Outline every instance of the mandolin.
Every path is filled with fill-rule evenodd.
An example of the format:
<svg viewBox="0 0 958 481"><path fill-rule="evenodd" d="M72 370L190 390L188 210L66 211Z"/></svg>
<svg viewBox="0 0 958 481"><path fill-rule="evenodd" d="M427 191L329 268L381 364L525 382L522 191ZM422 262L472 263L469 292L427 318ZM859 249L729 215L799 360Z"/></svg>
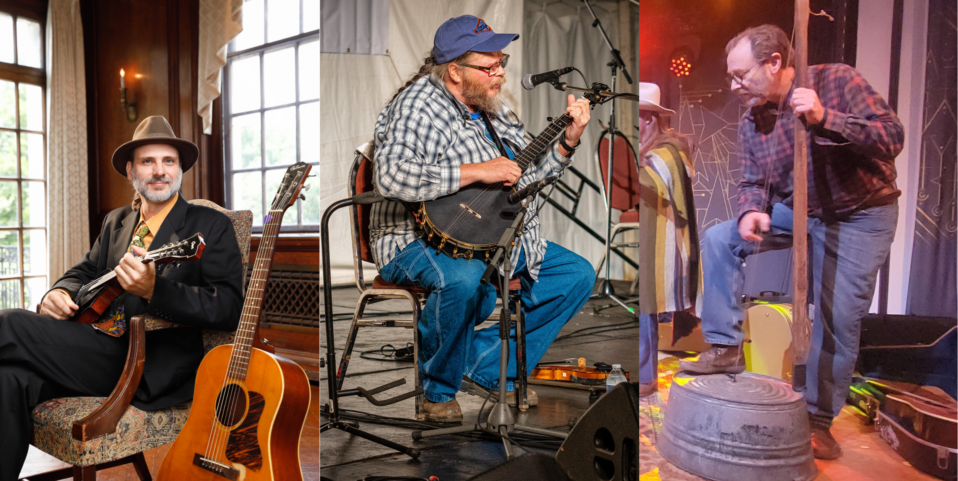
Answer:
<svg viewBox="0 0 958 481"><path fill-rule="evenodd" d="M164 459L157 478L161 481L202 480L210 481L229 480L302 480L302 473L299 458L300 439L310 401L310 388L308 378L300 366L292 361L253 347L253 340L259 321L276 242L283 214L298 199L311 165L306 163L296 163L287 169L269 212L265 217L263 234L248 287L239 325L233 344L216 347L205 356L197 372L192 407L185 425Z"/></svg>
<svg viewBox="0 0 958 481"><path fill-rule="evenodd" d="M101 276L80 288L73 301L79 308L70 320L84 324L91 324L96 323L115 300L124 292L117 279L115 272L111 269ZM141 260L145 264L152 262L156 264L197 260L201 258L205 243L201 234L197 233L188 238L153 251L147 252Z"/></svg>

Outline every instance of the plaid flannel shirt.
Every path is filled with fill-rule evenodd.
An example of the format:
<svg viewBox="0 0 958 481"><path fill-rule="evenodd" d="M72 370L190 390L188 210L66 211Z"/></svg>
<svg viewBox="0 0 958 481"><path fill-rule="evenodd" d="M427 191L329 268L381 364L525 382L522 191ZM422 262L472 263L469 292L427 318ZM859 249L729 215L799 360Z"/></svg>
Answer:
<svg viewBox="0 0 958 481"><path fill-rule="evenodd" d="M375 147L373 181L377 192L385 197L412 203L431 200L457 192L460 187L460 165L484 162L500 156L498 148L486 135L485 124L480 120L471 120L467 107L451 94L440 79L426 76L413 83L382 111L375 125ZM388 264L397 252L421 236L415 219L402 204L393 200L371 206L370 233L373 257L379 270ZM546 249L546 241L540 237L540 220L535 214L538 198L530 204L520 240L530 275L535 280ZM501 141L517 153L533 140L513 111L505 107L500 113L489 116ZM555 143L528 166L516 185L521 188L535 181L559 174L572 160L561 155ZM513 249L512 266L516 265L521 249Z"/></svg>
<svg viewBox="0 0 958 481"><path fill-rule="evenodd" d="M808 87L816 92L825 110L824 122L808 129L808 215L828 221L839 219L862 208L890 202L901 194L894 183L897 176L894 160L903 148L904 132L901 122L885 101L854 68L843 64L826 64L808 67ZM777 106L770 103L750 109L740 120L739 129L743 175L739 183L738 218L751 211L767 212L768 195L779 197L785 205L792 207L794 150L794 113L790 105L793 88L787 96L781 113L777 112Z"/></svg>

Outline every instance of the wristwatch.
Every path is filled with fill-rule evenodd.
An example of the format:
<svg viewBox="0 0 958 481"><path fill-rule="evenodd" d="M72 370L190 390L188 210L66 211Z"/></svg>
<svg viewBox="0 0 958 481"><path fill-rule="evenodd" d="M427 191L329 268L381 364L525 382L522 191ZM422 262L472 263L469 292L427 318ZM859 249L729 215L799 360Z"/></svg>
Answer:
<svg viewBox="0 0 958 481"><path fill-rule="evenodd" d="M564 135L560 138L559 144L568 152L570 157L575 152L577 147L581 144L581 137L578 141L575 146L570 146L566 143L566 139Z"/></svg>

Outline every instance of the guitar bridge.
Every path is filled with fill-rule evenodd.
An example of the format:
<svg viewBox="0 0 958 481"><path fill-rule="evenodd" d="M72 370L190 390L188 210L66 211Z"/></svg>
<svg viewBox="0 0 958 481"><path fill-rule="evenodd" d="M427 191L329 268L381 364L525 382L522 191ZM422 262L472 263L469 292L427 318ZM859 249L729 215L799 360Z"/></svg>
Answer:
<svg viewBox="0 0 958 481"><path fill-rule="evenodd" d="M197 453L194 454L193 464L222 477L228 479L235 481L239 478L239 471L231 467L204 457Z"/></svg>
<svg viewBox="0 0 958 481"><path fill-rule="evenodd" d="M482 216L462 202L459 206L476 217L480 219L482 218L480 217Z"/></svg>

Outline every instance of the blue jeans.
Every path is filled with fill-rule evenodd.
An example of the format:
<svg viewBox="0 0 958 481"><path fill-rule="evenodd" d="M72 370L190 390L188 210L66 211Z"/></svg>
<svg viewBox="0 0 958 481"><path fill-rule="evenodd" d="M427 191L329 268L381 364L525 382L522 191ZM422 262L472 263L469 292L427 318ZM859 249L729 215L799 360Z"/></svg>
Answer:
<svg viewBox="0 0 958 481"><path fill-rule="evenodd" d="M398 284L414 284L430 290L419 323L420 342L419 368L427 399L431 402L446 402L454 399L464 375L486 388L498 389L500 358L499 326L473 330L494 312L497 294L493 284L481 285L479 281L486 267L482 260L453 259L445 255L439 255L421 239L403 248L379 273L386 281ZM526 332L526 360L529 374L568 320L582 308L592 291L595 273L591 265L580 256L556 244L549 242L536 282L530 278L522 252L514 271L521 281L521 300ZM510 378L516 378L515 339L511 343L507 371ZM513 383L509 380L506 390L514 390Z"/></svg>
<svg viewBox="0 0 958 481"><path fill-rule="evenodd" d="M805 395L809 411L817 421L828 426L845 403L859 348L860 319L868 313L872 301L878 272L889 252L897 226L898 206L896 202L888 205L869 208L856 212L841 220L826 224L820 219L808 218L808 232L811 237L815 312L807 366ZM743 285L742 267L745 257L754 252L759 244L743 240L737 231L737 219L731 219L705 231L703 259L705 289L703 302L702 327L706 343L739 346L743 340L744 310L738 299ZM770 235L792 235L793 210L781 204L774 204L771 219Z"/></svg>
<svg viewBox="0 0 958 481"><path fill-rule="evenodd" d="M659 323L671 321L673 317L673 313L660 313L656 314L640 314L639 319L639 375L638 379L640 383L646 384L657 381L657 363L658 331Z"/></svg>

